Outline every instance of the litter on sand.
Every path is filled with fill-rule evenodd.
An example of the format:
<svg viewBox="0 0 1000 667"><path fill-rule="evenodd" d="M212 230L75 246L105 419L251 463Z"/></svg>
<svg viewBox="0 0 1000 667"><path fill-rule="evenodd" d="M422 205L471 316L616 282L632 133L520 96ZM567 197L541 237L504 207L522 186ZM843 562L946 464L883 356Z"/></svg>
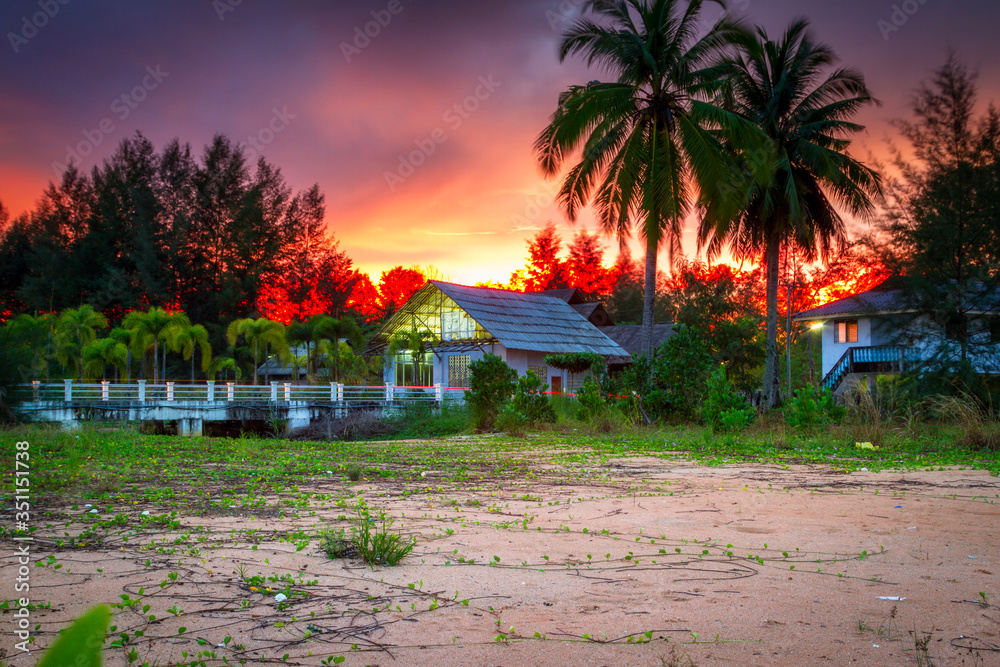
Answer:
<svg viewBox="0 0 1000 667"><path fill-rule="evenodd" d="M906 600L906 597L892 596L880 596L876 599L882 600L893 601L901 601Z"/></svg>

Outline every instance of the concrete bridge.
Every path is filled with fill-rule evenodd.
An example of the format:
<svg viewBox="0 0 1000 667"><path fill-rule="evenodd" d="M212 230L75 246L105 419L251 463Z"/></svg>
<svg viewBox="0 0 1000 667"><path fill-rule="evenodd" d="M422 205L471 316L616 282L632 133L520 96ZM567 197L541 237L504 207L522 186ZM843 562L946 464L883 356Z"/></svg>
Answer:
<svg viewBox="0 0 1000 667"><path fill-rule="evenodd" d="M71 379L57 384L36 382L17 386L14 396L16 413L28 421L57 422L67 429L77 428L82 422L153 422L176 423L179 435L202 436L206 422L283 422L288 430L305 427L321 417L342 417L355 410L375 411L383 414L419 405L437 408L446 403L463 402L465 389L433 387L355 386L332 383L328 385L307 385L273 382L268 385L240 385L230 382L219 384L213 381L193 383L166 382L154 384L141 380L131 383L76 383Z"/></svg>

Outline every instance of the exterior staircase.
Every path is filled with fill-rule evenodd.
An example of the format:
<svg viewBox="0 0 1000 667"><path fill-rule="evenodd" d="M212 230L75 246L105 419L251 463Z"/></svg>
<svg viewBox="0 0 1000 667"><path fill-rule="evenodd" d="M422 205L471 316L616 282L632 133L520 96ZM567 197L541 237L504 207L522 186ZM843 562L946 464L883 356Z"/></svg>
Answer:
<svg viewBox="0 0 1000 667"><path fill-rule="evenodd" d="M877 346L875 347L853 347L848 349L823 380L821 387L830 390L836 395L841 395L851 390L861 382L864 375L873 374L901 373L910 364L920 360L918 351L912 348L900 346Z"/></svg>

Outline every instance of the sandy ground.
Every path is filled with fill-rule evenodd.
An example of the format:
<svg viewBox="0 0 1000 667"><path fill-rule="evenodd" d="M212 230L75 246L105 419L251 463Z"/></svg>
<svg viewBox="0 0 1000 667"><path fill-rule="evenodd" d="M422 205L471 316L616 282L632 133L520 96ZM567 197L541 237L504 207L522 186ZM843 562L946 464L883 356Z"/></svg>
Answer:
<svg viewBox="0 0 1000 667"><path fill-rule="evenodd" d="M106 664L123 665L134 648L138 664L274 662L317 665L341 655L345 665L918 665L1000 665L1000 481L984 472L960 470L844 474L821 468L753 466L710 468L672 461L635 458L570 469L539 465L528 480L481 479L457 483L442 473L425 470L415 483L347 482L338 476L301 481L298 496L271 498L265 507L176 516L177 525L154 526L143 522L140 512L163 513L166 507L112 508L129 513L129 525L85 546L57 548L54 539L80 533L84 508L49 504L50 527L36 532L31 577L31 600L52 605L31 612L40 646L50 645L57 629L95 603L141 602L114 612L117 632L128 632L126 648L109 650ZM317 528L350 525L342 519L359 497L397 517L396 527L417 537L417 546L399 567L370 569L357 559L328 560L318 549ZM1 614L3 663L33 666L40 655L16 652L13 614ZM10 542L3 543L0 578L10 599L17 570ZM292 594L283 604L274 600L278 590ZM914 641L929 637L924 651ZM114 515L101 505L101 518Z"/></svg>

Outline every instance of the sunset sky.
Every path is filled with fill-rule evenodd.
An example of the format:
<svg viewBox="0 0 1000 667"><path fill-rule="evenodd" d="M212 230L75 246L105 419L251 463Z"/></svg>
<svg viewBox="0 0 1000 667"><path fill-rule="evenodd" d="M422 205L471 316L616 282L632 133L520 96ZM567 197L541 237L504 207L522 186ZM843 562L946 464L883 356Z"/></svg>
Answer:
<svg viewBox="0 0 1000 667"><path fill-rule="evenodd" d="M198 154L215 133L227 134L279 166L296 191L318 183L327 197L327 223L358 267L374 276L393 265L433 265L449 280L466 283L492 279L504 281L524 263L526 239L551 219L568 241L575 230L552 204L555 184L540 177L530 147L554 109L558 93L569 85L607 76L573 61L560 65L555 51L561 33L579 13L580 0L335 0L187 0L130 2L99 0L3 0L0 11L0 201L15 215L29 209L73 150L87 171L110 153L116 144L139 129L159 148L174 136L192 145ZM853 149L857 156L883 155L894 134L888 120L906 116L911 90L945 59L949 46L980 73L981 104L1000 99L1000 3L995 0L838 0L732 0L730 10L777 35L792 18L807 16L817 37L831 45L844 63L860 67L883 106L861 116L869 131ZM592 220L577 223L593 231Z"/></svg>

